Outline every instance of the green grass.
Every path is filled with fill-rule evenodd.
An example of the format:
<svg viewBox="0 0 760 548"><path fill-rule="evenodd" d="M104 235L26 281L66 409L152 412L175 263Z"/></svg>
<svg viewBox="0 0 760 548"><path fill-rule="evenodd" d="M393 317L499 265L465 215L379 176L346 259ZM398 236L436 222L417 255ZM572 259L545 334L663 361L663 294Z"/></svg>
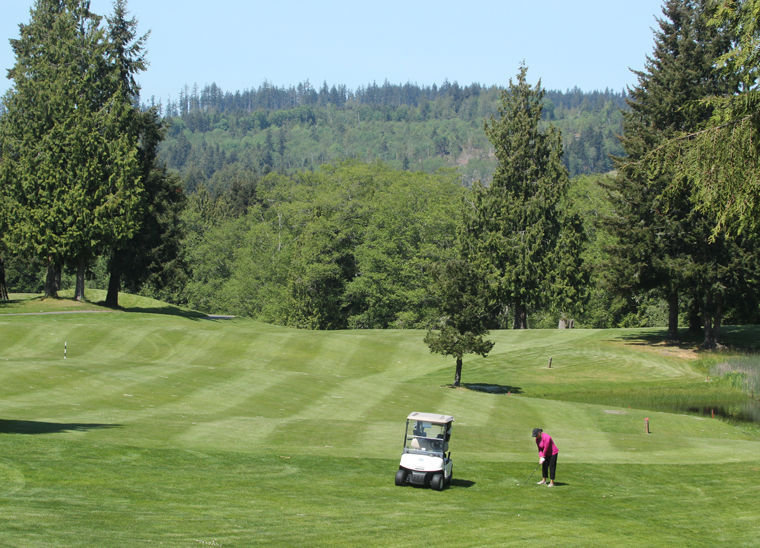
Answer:
<svg viewBox="0 0 760 548"><path fill-rule="evenodd" d="M760 455L758 427L663 410L669 401L694 397L742 398L740 391L716 379L705 382L713 358L658 344L658 330L541 330L493 332L496 345L489 358L466 358L462 380L471 388L452 389L453 361L428 352L418 331L297 331L240 319L211 321L191 312L175 313L160 303L124 295L123 310L97 313L0 317L0 546L232 545L409 546L437 543L453 546L520 545L539 541L565 545L754 545L757 537ZM456 419L451 445L455 482L444 492L394 486L405 416L412 410L451 413ZM560 445L557 489L535 487L536 451L529 430L542 425ZM47 306L24 296L8 307ZM662 405L647 408L646 394L659 391ZM753 329L733 331L737 341L753 338ZM650 418L651 435L644 432L644 418Z"/></svg>

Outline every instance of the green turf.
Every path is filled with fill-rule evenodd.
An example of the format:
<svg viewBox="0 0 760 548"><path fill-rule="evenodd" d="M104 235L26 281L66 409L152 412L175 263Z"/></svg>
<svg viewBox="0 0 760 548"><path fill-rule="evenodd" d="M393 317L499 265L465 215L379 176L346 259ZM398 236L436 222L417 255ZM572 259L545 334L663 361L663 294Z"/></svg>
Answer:
<svg viewBox="0 0 760 548"><path fill-rule="evenodd" d="M756 427L663 410L672 398L740 396L719 381L705 378L711 358L660 345L656 330L562 330L493 332L496 345L489 358L465 358L462 389L452 389L453 361L428 352L418 331L302 332L241 319L211 320L135 297L122 297L123 310L96 313L9 316L9 310L31 306L26 296L0 310L0 546L236 545L413 546L437 543L451 546L520 545L537 542L567 545L755 545L758 537L760 436ZM456 419L451 445L455 480L451 488L442 492L393 485L406 415L413 410L453 414ZM535 486L536 451L529 430L542 425L559 444L558 486L553 490ZM659 390L659 410L643 407L647 393ZM52 310L76 305L63 301L48 303ZM649 417L651 434L644 432L644 419Z"/></svg>

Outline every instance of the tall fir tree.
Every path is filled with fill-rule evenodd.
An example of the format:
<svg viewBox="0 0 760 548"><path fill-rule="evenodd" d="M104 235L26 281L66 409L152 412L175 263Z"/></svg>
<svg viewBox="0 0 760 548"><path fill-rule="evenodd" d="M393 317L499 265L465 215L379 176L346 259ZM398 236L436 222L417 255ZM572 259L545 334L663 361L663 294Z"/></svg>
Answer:
<svg viewBox="0 0 760 548"><path fill-rule="evenodd" d="M176 178L169 174L157 159L159 146L166 131L156 109L142 111L137 107L140 89L136 80L137 75L146 69L145 46L149 33L138 36L136 19L128 16L126 0L115 0L113 13L107 20L107 56L113 90L129 107L120 130L123 135L128 135L137 143L138 175L135 180L143 189L137 211L139 228L128 238L115 239L109 243L109 279L105 304L114 307L118 306L119 289L124 285L132 291L138 291L144 282L150 285L153 291L159 290L175 276L183 276L184 269L180 255L179 242L182 237L179 216L186 199Z"/></svg>
<svg viewBox="0 0 760 548"><path fill-rule="evenodd" d="M653 162L661 162L663 157L675 164L677 171L688 184L698 207L715 217L714 233L725 230L733 234L749 231L760 232L760 155L757 144L760 139L760 0L717 0L710 4L710 23L715 30L731 37L731 47L717 60L716 68L724 77L738 79L738 86L705 99L705 103L714 108L711 118L705 126L693 131L683 132L669 141L663 152L653 155Z"/></svg>
<svg viewBox="0 0 760 548"><path fill-rule="evenodd" d="M13 201L16 199L10 191L10 186L7 182L9 178L3 173L7 167L3 160L3 154L4 150L2 133L0 133L0 302L8 301L9 299L5 266L5 261L8 257L9 243L10 238L9 230L11 219L11 213L15 208ZM0 131L2 131L2 126L0 123Z"/></svg>
<svg viewBox="0 0 760 548"><path fill-rule="evenodd" d="M494 301L492 315L495 323L509 311L513 314L513 328L528 328L528 310L566 306L574 293L568 289L582 283L582 276L565 277L556 285L557 277L570 272L581 272L579 254L560 244L565 223L563 204L569 184L567 172L562 163L562 144L559 130L553 127L542 129L541 124L544 93L539 82L534 88L526 81L527 67L521 66L515 83L510 79L509 88L503 91L497 117L492 117L485 123L485 131L494 148L498 164L489 187L476 184L473 190L473 202L466 214L462 237L464 258L476 264L489 282ZM566 241L582 242L583 236L580 231ZM570 222L565 225L568 230L580 229L579 222Z"/></svg>
<svg viewBox="0 0 760 548"><path fill-rule="evenodd" d="M129 107L110 85L105 38L98 16L91 12L87 0L37 0L31 12L30 23L20 25L20 38L10 41L17 61L8 73L14 85L4 98L5 114L0 118L3 164L3 187L14 197L16 209L9 239L19 253L40 257L48 266L45 295L56 296L61 267L67 262L77 269L76 298L84 299L84 273L87 266L104 245L131 236L137 226L136 214L140 192L136 139L121 132Z"/></svg>
<svg viewBox="0 0 760 548"><path fill-rule="evenodd" d="M0 174L0 302L4 302L9 300L8 288L6 283L5 260L7 253L6 237L8 232L8 228L10 220L10 206L8 198L5 193L5 188L2 182L5 179ZM0 155L0 172L3 168L2 155Z"/></svg>
<svg viewBox="0 0 760 548"><path fill-rule="evenodd" d="M668 0L663 7L652 56L647 59L645 70L637 72L638 84L630 93L629 110L624 115L624 133L621 139L627 157L617 159L618 176L610 188L616 215L608 221L617 241L610 249L610 287L629 294L653 291L668 302L668 333L671 338L677 337L681 300L691 300L700 311L705 323L705 346L714 346L717 332L712 326L720 324L720 306L715 305L728 293L718 275L720 261L728 257L725 238L710 238L714 219L695 210L685 185L679 185L673 165L666 162L651 163L646 159L675 135L699 129L711 117L711 107L701 99L735 89L737 82L716 72L713 66L730 45L730 37L708 23L709 2L705 0Z"/></svg>

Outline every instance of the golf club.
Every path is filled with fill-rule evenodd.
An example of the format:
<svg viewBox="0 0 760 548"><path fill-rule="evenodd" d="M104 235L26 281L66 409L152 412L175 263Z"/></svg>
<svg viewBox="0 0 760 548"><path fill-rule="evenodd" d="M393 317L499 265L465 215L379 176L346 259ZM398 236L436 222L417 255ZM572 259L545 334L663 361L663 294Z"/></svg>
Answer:
<svg viewBox="0 0 760 548"><path fill-rule="evenodd" d="M537 470L540 465L540 463L536 465L536 466L530 474L523 483L528 483L531 479ZM518 484L519 486L519 481Z"/></svg>

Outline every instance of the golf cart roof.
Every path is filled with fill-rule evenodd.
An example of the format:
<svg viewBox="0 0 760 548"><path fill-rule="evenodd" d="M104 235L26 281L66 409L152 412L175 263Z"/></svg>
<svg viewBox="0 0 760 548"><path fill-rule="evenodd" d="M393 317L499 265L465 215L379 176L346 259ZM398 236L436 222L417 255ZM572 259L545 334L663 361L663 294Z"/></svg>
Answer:
<svg viewBox="0 0 760 548"><path fill-rule="evenodd" d="M441 423L441 424L453 422L454 418L453 416L443 415L431 413L417 412L413 412L408 415L407 419L434 423Z"/></svg>

